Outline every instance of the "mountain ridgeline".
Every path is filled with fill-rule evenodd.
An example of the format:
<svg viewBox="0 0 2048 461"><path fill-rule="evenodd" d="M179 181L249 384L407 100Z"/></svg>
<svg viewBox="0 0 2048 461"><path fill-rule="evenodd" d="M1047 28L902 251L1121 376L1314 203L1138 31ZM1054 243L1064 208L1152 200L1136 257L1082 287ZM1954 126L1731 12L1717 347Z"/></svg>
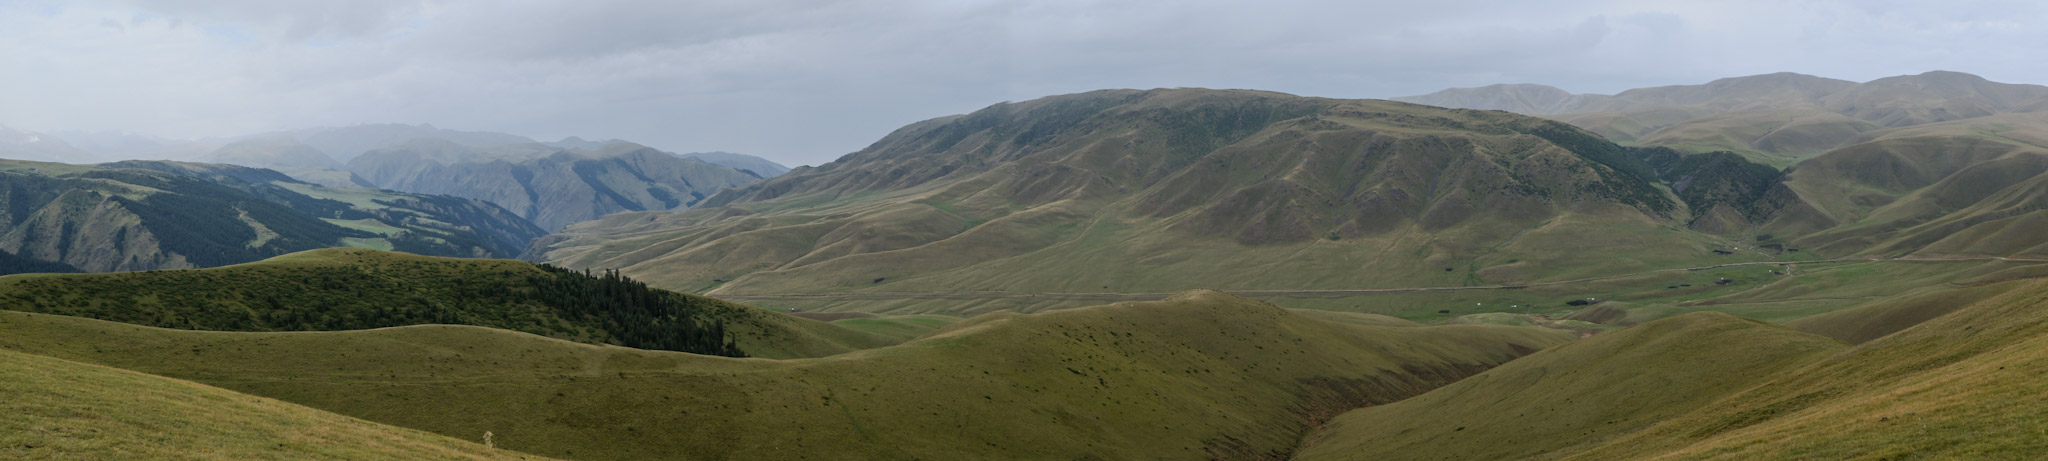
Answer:
<svg viewBox="0 0 2048 461"><path fill-rule="evenodd" d="M1427 95L1393 98L1400 101L1447 107L1498 110L1542 116L1574 124L1619 142L1676 147L1690 151L1730 150L1780 165L1872 139L1875 131L2010 114L2032 114L2048 111L2048 86L1997 83L1971 74L1938 71L1914 75L1890 77L1861 83L1792 73L1781 73L1720 79L1704 84L1631 89L1614 95L1574 94L1552 87L1524 84L1452 89Z"/></svg>
<svg viewBox="0 0 2048 461"><path fill-rule="evenodd" d="M540 144L511 145L482 150L442 140L421 139L367 152L349 162L347 168L366 183L388 189L413 193L448 195L487 201L501 206L551 231L620 211L665 210L689 206L724 188L746 185L759 180L760 176L729 167L681 157L632 143L613 142L591 150L564 149Z"/></svg>
<svg viewBox="0 0 2048 461"><path fill-rule="evenodd" d="M725 294L876 290L1163 291L1192 288L1298 288L1438 285L1569 276L1566 268L1599 258L1624 267L1649 267L1706 257L1710 238L1662 229L1692 219L1685 202L1669 193L1659 171L1640 154L1563 123L1498 112L1451 110L1386 101L1308 98L1268 92L1181 89L1102 91L996 105L975 113L915 123L837 161L720 192L687 211L621 214L577 225L537 243L526 257L574 267L616 267L658 286ZM1665 164L1671 172L1695 167Z"/></svg>

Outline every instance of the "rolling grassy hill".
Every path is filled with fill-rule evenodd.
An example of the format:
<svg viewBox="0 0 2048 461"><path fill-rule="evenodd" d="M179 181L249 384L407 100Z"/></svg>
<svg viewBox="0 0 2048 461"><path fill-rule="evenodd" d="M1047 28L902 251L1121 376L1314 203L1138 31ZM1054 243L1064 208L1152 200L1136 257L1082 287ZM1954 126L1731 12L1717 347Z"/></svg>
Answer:
<svg viewBox="0 0 2048 461"><path fill-rule="evenodd" d="M526 258L574 267L617 268L657 286L721 295L916 292L1169 292L1186 289L1284 289L1478 285L1610 274L1706 261L1757 260L1756 254L1716 256L1725 239L1684 229L1690 213L1642 159L1589 133L1562 124L1504 113L1445 110L1392 102L1318 99L1259 91L1115 90L1043 98L910 125L841 160L717 194L689 211L614 214L538 241Z"/></svg>
<svg viewBox="0 0 2048 461"><path fill-rule="evenodd" d="M1839 342L1721 313L1689 313L1555 347L1408 400L1347 413L1337 418L1308 441L1300 459L1527 459L1553 455L1576 446L1594 445L1703 407L1734 391L1754 386L1779 372L1805 365L1847 348Z"/></svg>
<svg viewBox="0 0 2048 461"><path fill-rule="evenodd" d="M70 315L170 328L224 331L334 331L425 324L458 324L488 326L578 341L717 354L727 354L726 340L748 355L776 358L822 356L901 342L888 337L697 296L646 290L644 286L508 260L448 259L360 249L327 249L292 254L259 262L209 269L66 275L25 275L0 278L0 309Z"/></svg>
<svg viewBox="0 0 2048 461"><path fill-rule="evenodd" d="M0 392L8 397L0 402L0 435L0 458L17 459L386 459L399 460L536 459L540 457L487 448L479 443L363 421L271 399L236 393L219 388L113 368L0 350Z"/></svg>
<svg viewBox="0 0 2048 461"><path fill-rule="evenodd" d="M501 448L578 459L673 458L761 459L1002 458L1120 459L1285 457L1310 427L1343 410L1398 400L1570 338L1562 332L1503 326L1379 326L1370 321L1329 321L1213 292L1193 292L1172 299L1029 314L991 314L948 326L916 342L816 359L786 360L734 359L580 344L495 329L457 326L419 326L348 332L242 333L167 330L55 315L0 312L0 348L186 379L388 424L462 437L493 431Z"/></svg>
<svg viewBox="0 0 2048 461"><path fill-rule="evenodd" d="M2048 390L2041 377L2048 348L2048 281L2034 280L1910 327L1851 347L1826 338L1710 314L1693 314L1671 318L1548 350L1410 400L1346 413L1313 438L1302 459L1446 458L1503 456L1548 459L1741 459L1786 458L1839 459L1998 458L2048 453L2048 420L2035 397Z"/></svg>

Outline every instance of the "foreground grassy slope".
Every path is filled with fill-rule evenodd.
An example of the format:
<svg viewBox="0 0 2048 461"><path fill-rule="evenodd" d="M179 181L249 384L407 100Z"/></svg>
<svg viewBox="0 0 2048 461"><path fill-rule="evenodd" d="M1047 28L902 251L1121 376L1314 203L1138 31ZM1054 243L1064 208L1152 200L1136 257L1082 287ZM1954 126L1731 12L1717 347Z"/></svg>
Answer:
<svg viewBox="0 0 2048 461"><path fill-rule="evenodd" d="M1669 318L1550 349L1411 399L1347 413L1334 420L1309 441L1301 459L1522 459L1582 449L1698 409L1726 395L1847 348L1839 342L1721 313L1695 313Z"/></svg>
<svg viewBox="0 0 2048 461"><path fill-rule="evenodd" d="M2038 282L1886 337L1874 340L1814 366L1783 375L1699 412L1675 419L1585 453L1584 459L1608 459L1658 454L1665 457L1747 459L1764 457L1832 459L1987 458L2037 456L2048 451L2048 414L2038 396L2048 395L2048 366L2048 282Z"/></svg>
<svg viewBox="0 0 2048 461"><path fill-rule="evenodd" d="M382 459L405 460L446 459L533 459L538 458L419 431L377 424L270 399L231 392L220 388L113 368L0 350L0 415L0 459Z"/></svg>
<svg viewBox="0 0 2048 461"><path fill-rule="evenodd" d="M1317 459L1365 459L1377 454L1410 459L1493 455L1569 459L1826 459L2017 458L2048 453L2048 412L2038 397L2048 391L2048 281L2035 280L1898 332L1848 348L1825 338L1730 319L1688 314L1558 348L1401 403L1356 411L1339 417L1304 454ZM1442 421L1396 423L1404 415L1451 415ZM1464 413L1475 405L1510 399L1479 414ZM1719 323L1722 333L1674 328Z"/></svg>
<svg viewBox="0 0 2048 461"><path fill-rule="evenodd" d="M231 331L306 331L358 329L421 324L465 324L507 329L577 341L650 346L668 344L646 334L648 328L681 329L675 324L687 320L701 327L716 323L748 355L775 358L821 356L900 342L885 337L718 300L682 294L644 293L653 296L673 296L680 313L642 317L621 313L620 307L590 306L568 301L615 300L625 304L636 297L632 292L580 292L591 280L579 275L550 272L520 261L439 258L361 249L325 249L291 254L253 263L211 269L65 275L23 275L0 278L0 309L72 315L167 328ZM566 289L554 286L564 280L584 282ZM672 349L716 353L702 348L679 347Z"/></svg>
<svg viewBox="0 0 2048 461"><path fill-rule="evenodd" d="M888 337L899 342L911 340L961 320L959 317L931 314L922 315L854 318L832 321L831 323L838 326Z"/></svg>
<svg viewBox="0 0 2048 461"><path fill-rule="evenodd" d="M459 436L495 432L501 447L553 456L592 459L650 458L775 459L981 458L1136 459L1285 456L1314 423L1360 405L1390 403L1570 338L1563 333L1503 326L1390 327L1316 320L1283 309L1213 292L1198 292L1164 300L1030 314L994 314L956 323L915 342L824 358L783 361L723 358L586 345L478 327L426 326L350 332L232 333L162 330L60 316L0 313L0 347L188 379L385 423Z"/></svg>

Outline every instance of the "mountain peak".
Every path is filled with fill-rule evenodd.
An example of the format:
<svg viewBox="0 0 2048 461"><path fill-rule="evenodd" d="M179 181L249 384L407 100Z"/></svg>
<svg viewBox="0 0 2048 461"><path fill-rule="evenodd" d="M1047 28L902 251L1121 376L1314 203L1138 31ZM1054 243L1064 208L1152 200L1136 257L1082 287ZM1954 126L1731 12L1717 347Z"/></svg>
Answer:
<svg viewBox="0 0 2048 461"><path fill-rule="evenodd" d="M1565 90L1547 85L1521 83L1517 84L1498 84L1469 88L1452 88L1424 95L1389 98L1396 101L1435 106L1488 110L1499 110L1524 114L1547 114L1568 111L1590 99L1602 97L1597 95L1576 95Z"/></svg>

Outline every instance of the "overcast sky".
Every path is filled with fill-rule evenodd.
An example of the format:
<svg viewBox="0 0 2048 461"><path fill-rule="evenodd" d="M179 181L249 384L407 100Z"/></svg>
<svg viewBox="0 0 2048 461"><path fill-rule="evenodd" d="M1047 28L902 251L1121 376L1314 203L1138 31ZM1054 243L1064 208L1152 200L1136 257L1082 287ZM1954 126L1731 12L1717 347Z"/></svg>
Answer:
<svg viewBox="0 0 2048 461"><path fill-rule="evenodd" d="M1352 98L1389 97L1495 83L1545 83L1576 92L1609 93L1633 87L1699 83L1722 77L1789 71L1860 81L1938 69L1971 72L2002 82L2048 84L2048 15L2041 2L1898 1L1244 1L764 1L262 0L0 1L0 124L28 130L119 130L182 138L361 123L432 123L444 128L501 131L549 140L569 135L626 139L677 152L720 150L755 154L793 165L822 163L865 146L900 125L997 103L1104 88L1204 87L1265 89L1305 95Z"/></svg>

